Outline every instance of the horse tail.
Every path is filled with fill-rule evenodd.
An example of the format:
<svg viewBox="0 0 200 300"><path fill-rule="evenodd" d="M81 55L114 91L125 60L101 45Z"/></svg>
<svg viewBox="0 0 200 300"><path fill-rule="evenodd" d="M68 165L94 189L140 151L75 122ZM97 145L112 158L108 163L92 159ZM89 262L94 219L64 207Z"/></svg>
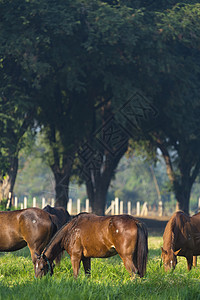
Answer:
<svg viewBox="0 0 200 300"><path fill-rule="evenodd" d="M137 225L138 230L137 249L137 267L139 276L142 277L145 275L147 262L148 252L148 234L146 226L142 223L138 222Z"/></svg>

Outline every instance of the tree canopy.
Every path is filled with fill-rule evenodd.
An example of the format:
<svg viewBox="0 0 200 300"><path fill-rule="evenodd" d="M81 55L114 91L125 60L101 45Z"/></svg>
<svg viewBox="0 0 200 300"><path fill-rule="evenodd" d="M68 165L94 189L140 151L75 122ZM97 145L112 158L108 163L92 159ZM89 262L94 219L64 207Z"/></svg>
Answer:
<svg viewBox="0 0 200 300"><path fill-rule="evenodd" d="M192 186L200 169L199 152L200 140L198 135L199 129L199 50L200 4L195 1L135 1L102 1L76 0L58 1L19 0L15 1L0 1L0 65L1 69L0 86L0 102L1 116L0 123L2 134L1 142L2 146L0 162L2 176L10 171L11 165L6 158L18 153L25 131L30 127L39 127L44 132L48 148L48 161L54 173L58 197L62 197L59 184L65 180L64 186L68 186L75 154L83 143L98 138L95 134L102 122L107 124L107 119L102 119L102 111L109 105L112 118L133 140L148 141L152 148L160 148L166 163L167 171L180 206L183 210L188 211L189 198ZM15 150L7 150L12 145ZM13 132L15 143L12 143ZM59 202L64 205L64 199ZM113 170L109 176L113 175Z"/></svg>

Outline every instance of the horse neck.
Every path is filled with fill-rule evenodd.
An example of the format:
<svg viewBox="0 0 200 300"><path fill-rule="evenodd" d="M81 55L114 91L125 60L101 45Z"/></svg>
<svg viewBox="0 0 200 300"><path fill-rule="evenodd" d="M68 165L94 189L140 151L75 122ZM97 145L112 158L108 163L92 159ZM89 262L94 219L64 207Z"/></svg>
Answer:
<svg viewBox="0 0 200 300"><path fill-rule="evenodd" d="M163 246L164 250L170 250L170 249L174 250L174 232L175 222L175 218L173 215L170 220L168 222L165 229L163 237Z"/></svg>
<svg viewBox="0 0 200 300"><path fill-rule="evenodd" d="M63 228L61 228L54 236L46 247L43 253L44 253L47 258L52 261L64 250L63 243L63 238L65 235L65 227Z"/></svg>
<svg viewBox="0 0 200 300"><path fill-rule="evenodd" d="M64 249L64 240L66 240L70 234L73 228L76 223L76 217L75 219L71 221L71 222L64 225L61 228L54 236L46 247L44 251L44 253L49 260L53 261Z"/></svg>

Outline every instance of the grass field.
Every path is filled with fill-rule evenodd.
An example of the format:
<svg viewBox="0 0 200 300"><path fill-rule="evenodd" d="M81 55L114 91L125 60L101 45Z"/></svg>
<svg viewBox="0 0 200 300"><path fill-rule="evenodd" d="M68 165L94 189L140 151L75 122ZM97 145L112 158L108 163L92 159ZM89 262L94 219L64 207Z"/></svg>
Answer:
<svg viewBox="0 0 200 300"><path fill-rule="evenodd" d="M188 273L186 269L186 259L182 258L178 258L178 264L175 271L171 273L164 273L161 263L160 256L160 247L162 244L162 238L158 236L149 236L149 256L146 275L143 279L138 278L131 280L128 273L125 269L121 260L118 256L106 259L92 259L92 274L90 279L86 279L84 274L82 266L78 280L73 280L71 264L69 257L65 256L62 260L60 266L55 268L53 277L47 276L40 279L35 279L34 274L33 267L28 248L12 253L0 253L0 299L21 299L35 300L44 299L68 299L72 300L83 299L162 299L200 299L200 265Z"/></svg>

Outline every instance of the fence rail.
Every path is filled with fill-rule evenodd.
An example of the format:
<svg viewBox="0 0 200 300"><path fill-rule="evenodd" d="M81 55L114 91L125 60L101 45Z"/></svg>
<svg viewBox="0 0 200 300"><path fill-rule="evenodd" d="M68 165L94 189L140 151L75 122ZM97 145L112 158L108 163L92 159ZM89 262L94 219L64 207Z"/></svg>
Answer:
<svg viewBox="0 0 200 300"><path fill-rule="evenodd" d="M115 215L127 213L131 215L132 214L139 216L148 216L152 214L148 207L147 201L142 204L138 201L134 207L130 201L125 203L117 197L113 200L112 200L110 205L105 208L105 215ZM85 203L81 203L80 199L75 200L69 199L67 206L67 211L68 209L69 214L77 214L81 212L91 212L92 210L90 206L89 199L85 199ZM47 199L44 198L40 199L36 199L36 197L33 197L31 206L29 201L29 206L43 208L48 204L54 207L55 205L55 198ZM7 208L9 208L11 203L17 209L21 208L22 209L28 207L28 201L27 197L23 197L23 201L19 201L19 200L16 196L11 200L11 194L9 194L9 198L7 204ZM162 201L159 201L157 211L153 214L159 216L163 216L163 205Z"/></svg>

